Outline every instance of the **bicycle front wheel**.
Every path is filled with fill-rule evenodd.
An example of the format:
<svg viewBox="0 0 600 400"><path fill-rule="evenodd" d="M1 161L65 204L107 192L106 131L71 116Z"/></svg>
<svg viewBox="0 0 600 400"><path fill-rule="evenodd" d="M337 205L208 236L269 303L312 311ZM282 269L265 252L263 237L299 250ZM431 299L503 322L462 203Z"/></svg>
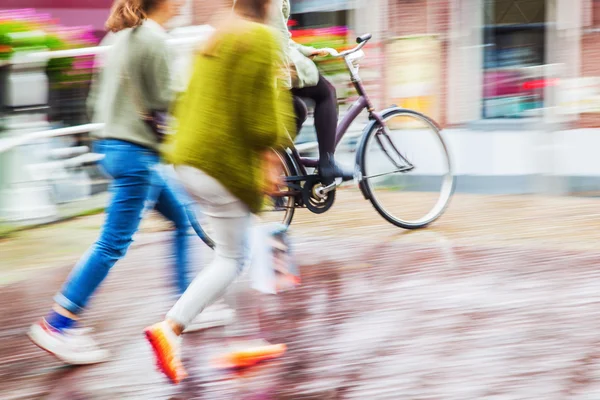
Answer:
<svg viewBox="0 0 600 400"><path fill-rule="evenodd" d="M397 108L384 112L382 116L383 124L375 122L362 141L358 159L361 175L361 188L380 215L393 224L406 229L416 229L425 227L440 217L447 207L454 191L455 181L449 152L436 124L427 117L417 112Z"/></svg>

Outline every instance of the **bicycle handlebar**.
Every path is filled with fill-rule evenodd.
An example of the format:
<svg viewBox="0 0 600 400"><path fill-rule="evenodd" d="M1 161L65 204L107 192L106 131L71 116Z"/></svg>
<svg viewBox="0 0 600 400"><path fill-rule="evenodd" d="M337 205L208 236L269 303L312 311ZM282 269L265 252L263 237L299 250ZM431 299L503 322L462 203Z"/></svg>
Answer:
<svg viewBox="0 0 600 400"><path fill-rule="evenodd" d="M366 34L357 38L356 41L359 44L355 48L344 51L340 53L336 50L332 48L327 48L321 49L328 52L330 56L335 57L346 57L349 55L359 51L363 48L372 37L372 34Z"/></svg>
<svg viewBox="0 0 600 400"><path fill-rule="evenodd" d="M356 39L357 44L361 44L361 43L369 41L372 37L372 34L368 33L361 36Z"/></svg>

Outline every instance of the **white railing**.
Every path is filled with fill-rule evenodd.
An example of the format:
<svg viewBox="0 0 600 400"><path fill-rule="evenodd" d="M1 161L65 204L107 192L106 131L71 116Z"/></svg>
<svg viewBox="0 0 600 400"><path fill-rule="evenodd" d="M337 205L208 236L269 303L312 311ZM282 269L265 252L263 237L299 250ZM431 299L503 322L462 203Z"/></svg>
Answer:
<svg viewBox="0 0 600 400"><path fill-rule="evenodd" d="M88 147L49 149L48 140L61 137L86 133L102 129L105 124L93 123L63 128L52 129L36 118L37 130L22 117L13 118L5 137L0 136L0 158L4 158L3 167L9 169L5 175L6 180L0 189L0 218L6 220L20 220L49 218L56 214L56 198L50 195L48 182L56 180L62 187L66 187L67 198L72 195L69 189L73 183L88 185L81 172L76 172L72 175L68 171L73 168L100 161L103 156L98 154L90 153ZM16 53L9 61L1 61L0 65L16 66L8 73L26 76L43 68L50 59L104 55L110 48L110 44L102 46L55 51L36 51ZM196 26L177 29L172 32L172 38L168 40L168 47L174 50L175 60L181 64L190 63L193 48L203 41L214 28L207 26ZM27 101L20 98L17 102L23 111ZM175 74L185 72L184 68L174 68ZM47 152L46 156L38 156L43 152ZM35 84L32 90L37 90ZM66 181L68 186L62 186Z"/></svg>
<svg viewBox="0 0 600 400"><path fill-rule="evenodd" d="M81 48L75 49L51 51L41 51L18 54L18 52L9 62L9 64L23 64L48 61L48 60L58 58L64 58L88 56L94 56L106 53L112 46L97 46L95 47ZM182 38L173 38L168 40L169 46L173 48L180 48L197 44L202 38L197 37L189 38L184 37Z"/></svg>
<svg viewBox="0 0 600 400"><path fill-rule="evenodd" d="M77 126L46 130L24 134L22 136L0 139L0 154L16 147L42 139L86 133L100 129L105 125L100 123L91 123Z"/></svg>
<svg viewBox="0 0 600 400"><path fill-rule="evenodd" d="M82 125L64 128L47 130L25 134L23 136L0 139L0 154L18 146L30 143L36 140L85 133L103 128L103 124L86 124ZM112 46L98 46L86 48L52 51L41 51L17 54L7 64L22 64L44 62L57 58L77 57L86 56L94 56L106 53ZM179 30L181 36L168 39L169 47L181 50L192 47L207 37L205 35L212 31L211 26L204 26L200 27L193 27L192 36L188 33L186 38L186 30Z"/></svg>

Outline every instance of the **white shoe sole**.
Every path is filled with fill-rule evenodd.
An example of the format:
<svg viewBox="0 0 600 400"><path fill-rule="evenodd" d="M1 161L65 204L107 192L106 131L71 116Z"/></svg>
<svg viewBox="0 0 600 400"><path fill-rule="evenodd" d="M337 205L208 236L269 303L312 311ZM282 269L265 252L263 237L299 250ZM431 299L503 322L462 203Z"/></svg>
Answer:
<svg viewBox="0 0 600 400"><path fill-rule="evenodd" d="M99 349L94 351L84 352L74 352L64 348L65 346L56 339L52 338L49 334L45 332L43 328L37 324L33 324L28 333L30 340L37 346L51 354L67 364L76 365L88 365L106 362L110 357L110 353L106 350Z"/></svg>
<svg viewBox="0 0 600 400"><path fill-rule="evenodd" d="M224 326L228 325L235 321L236 315L235 311L231 309L222 309L217 311L212 311L203 315L202 313L185 329L183 333L189 333Z"/></svg>

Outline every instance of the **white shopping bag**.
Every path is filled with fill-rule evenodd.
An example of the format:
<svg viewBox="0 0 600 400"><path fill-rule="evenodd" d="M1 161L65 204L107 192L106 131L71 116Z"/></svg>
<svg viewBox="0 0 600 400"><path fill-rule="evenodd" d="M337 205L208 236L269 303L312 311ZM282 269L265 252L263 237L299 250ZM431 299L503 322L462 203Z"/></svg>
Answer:
<svg viewBox="0 0 600 400"><path fill-rule="evenodd" d="M287 231L287 227L279 224L270 224L268 225L258 225L253 228L249 242L250 248L250 276L252 284L252 288L263 293L272 294L276 294L296 287L300 282L299 270L293 261L289 237Z"/></svg>

